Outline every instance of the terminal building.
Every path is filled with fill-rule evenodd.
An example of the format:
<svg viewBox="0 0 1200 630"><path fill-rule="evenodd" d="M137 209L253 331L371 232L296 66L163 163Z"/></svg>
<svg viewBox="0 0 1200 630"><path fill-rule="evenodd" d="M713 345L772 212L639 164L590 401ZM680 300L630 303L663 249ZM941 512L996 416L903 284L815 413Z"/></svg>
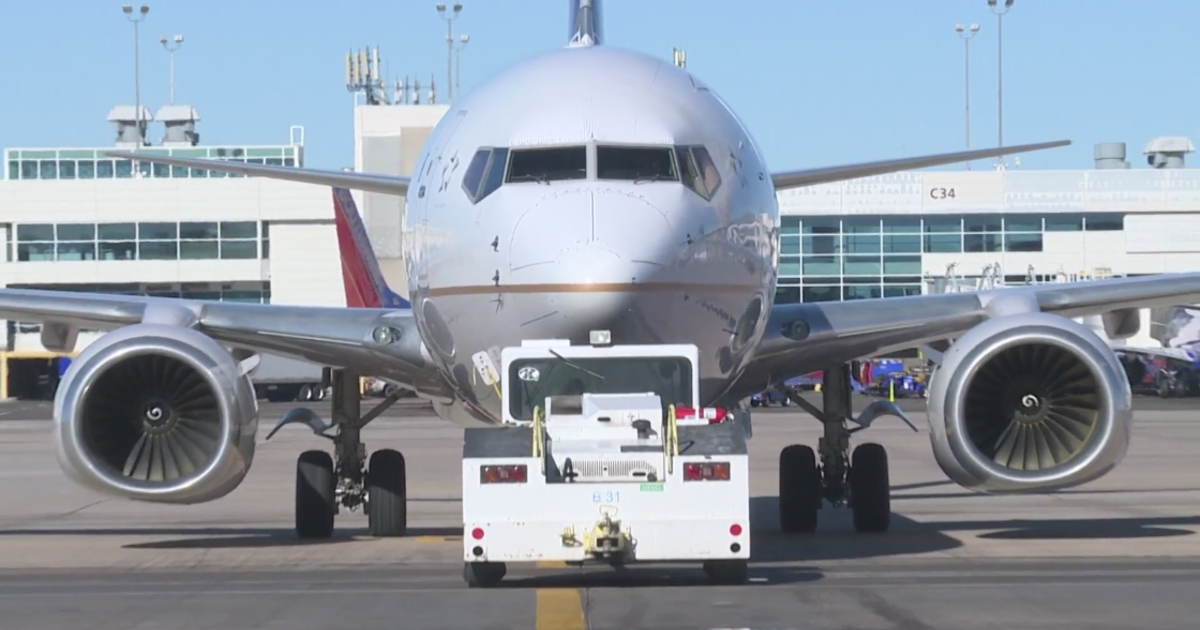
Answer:
<svg viewBox="0 0 1200 630"><path fill-rule="evenodd" d="M1151 168L1130 169L1123 144L1098 144L1093 169L1042 171L1007 169L908 172L780 192L781 215L778 302L820 301L913 295L939 288L941 280L993 278L1009 284L1109 276L1125 276L1200 269L1200 172L1184 168L1184 156L1195 149L1187 138L1159 138L1144 149Z"/></svg>

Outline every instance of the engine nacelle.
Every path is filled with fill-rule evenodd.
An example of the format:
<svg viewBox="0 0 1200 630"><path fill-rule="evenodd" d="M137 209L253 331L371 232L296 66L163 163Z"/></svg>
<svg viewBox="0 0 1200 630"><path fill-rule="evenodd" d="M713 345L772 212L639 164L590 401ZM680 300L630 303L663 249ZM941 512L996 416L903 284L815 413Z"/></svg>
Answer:
<svg viewBox="0 0 1200 630"><path fill-rule="evenodd" d="M85 487L106 494L137 500L174 503L199 503L225 496L240 484L252 464L257 427L257 403L253 386L229 351L209 337L193 329L157 324L137 324L109 332L85 349L69 368L57 391L54 410L59 462L68 476Z"/></svg>
<svg viewBox="0 0 1200 630"><path fill-rule="evenodd" d="M996 493L1046 492L1084 484L1105 475L1122 460L1128 448L1132 425L1132 395L1125 372L1107 343L1086 327L1070 319L1046 313L1027 313L1002 317L982 323L959 338L945 354L928 388L928 415L935 458L945 473L956 483L978 491Z"/></svg>

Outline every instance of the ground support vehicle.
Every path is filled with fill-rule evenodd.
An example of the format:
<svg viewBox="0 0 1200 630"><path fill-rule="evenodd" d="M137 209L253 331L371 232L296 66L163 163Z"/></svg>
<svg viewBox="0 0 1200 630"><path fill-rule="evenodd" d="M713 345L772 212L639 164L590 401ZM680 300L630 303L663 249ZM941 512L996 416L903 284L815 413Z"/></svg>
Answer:
<svg viewBox="0 0 1200 630"><path fill-rule="evenodd" d="M744 582L750 550L748 457L745 428L720 409L698 409L698 349L693 345L587 346L537 341L501 351L506 428L467 428L464 435L463 468L464 578L470 586L492 586L504 577L508 563L550 561L620 565L638 562L699 561L714 582ZM485 374L497 375L486 356L475 361Z"/></svg>

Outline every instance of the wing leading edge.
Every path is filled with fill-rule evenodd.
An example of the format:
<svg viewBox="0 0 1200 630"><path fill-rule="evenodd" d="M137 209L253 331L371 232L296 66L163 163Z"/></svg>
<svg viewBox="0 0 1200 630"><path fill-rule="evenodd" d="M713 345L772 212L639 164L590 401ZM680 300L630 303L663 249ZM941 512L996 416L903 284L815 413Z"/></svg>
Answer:
<svg viewBox="0 0 1200 630"><path fill-rule="evenodd" d="M1057 141L923 156L819 168L778 172L772 174L772 180L777 190L782 190L835 182L903 171L945 165L1065 146L1072 143L1068 140Z"/></svg>
<svg viewBox="0 0 1200 630"><path fill-rule="evenodd" d="M1182 273L1070 283L1059 283L974 292L777 305L773 308L765 335L753 362L737 384L733 397L750 395L780 381L832 365L903 350L956 338L983 321L1015 312L1045 312L1072 318L1113 313L1123 310L1196 303L1200 301L1200 273Z"/></svg>
<svg viewBox="0 0 1200 630"><path fill-rule="evenodd" d="M321 365L352 368L364 374L386 378L408 386L425 397L450 401L453 395L427 357L410 309L288 306L42 290L0 289L0 319L43 324L42 343L48 349L60 352L74 351L74 339L80 330L108 331L145 322L169 323L194 328L229 347L308 361ZM379 327L390 329L390 335L377 338Z"/></svg>
<svg viewBox="0 0 1200 630"><path fill-rule="evenodd" d="M221 159L208 159L186 158L121 151L105 151L109 157L236 174L252 177L256 176L289 181L401 196L406 196L412 178L406 177L348 171L336 171L244 163Z"/></svg>

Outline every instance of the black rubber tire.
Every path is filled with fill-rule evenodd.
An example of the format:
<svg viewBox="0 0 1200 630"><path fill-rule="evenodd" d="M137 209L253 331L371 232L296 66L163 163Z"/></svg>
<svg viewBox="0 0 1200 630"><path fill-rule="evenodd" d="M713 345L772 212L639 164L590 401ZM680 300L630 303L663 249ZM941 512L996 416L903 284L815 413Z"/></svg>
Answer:
<svg viewBox="0 0 1200 630"><path fill-rule="evenodd" d="M711 583L726 585L742 585L748 580L748 562L744 560L716 560L704 562L703 569Z"/></svg>
<svg viewBox="0 0 1200 630"><path fill-rule="evenodd" d="M781 451L779 465L779 512L781 529L786 533L811 533L816 531L821 500L821 482L815 454L812 448L804 445L789 445Z"/></svg>
<svg viewBox="0 0 1200 630"><path fill-rule="evenodd" d="M497 585L506 575L506 563L483 562L479 563L465 562L463 570L463 577L469 588L485 588Z"/></svg>
<svg viewBox="0 0 1200 630"><path fill-rule="evenodd" d="M852 455L849 476L851 507L855 529L860 532L886 532L890 525L890 485L887 453L883 446L875 443L864 443L855 448Z"/></svg>
<svg viewBox="0 0 1200 630"><path fill-rule="evenodd" d="M312 450L301 453L297 460L295 498L295 529L299 538L314 539L322 539L331 537L334 527L334 518L336 513L335 494L336 482L333 469L333 460L328 452Z"/></svg>
<svg viewBox="0 0 1200 630"><path fill-rule="evenodd" d="M404 456L396 450L384 449L372 453L368 463L367 479L368 503L367 507L370 535L376 537L402 537L407 531L406 488L406 468Z"/></svg>

